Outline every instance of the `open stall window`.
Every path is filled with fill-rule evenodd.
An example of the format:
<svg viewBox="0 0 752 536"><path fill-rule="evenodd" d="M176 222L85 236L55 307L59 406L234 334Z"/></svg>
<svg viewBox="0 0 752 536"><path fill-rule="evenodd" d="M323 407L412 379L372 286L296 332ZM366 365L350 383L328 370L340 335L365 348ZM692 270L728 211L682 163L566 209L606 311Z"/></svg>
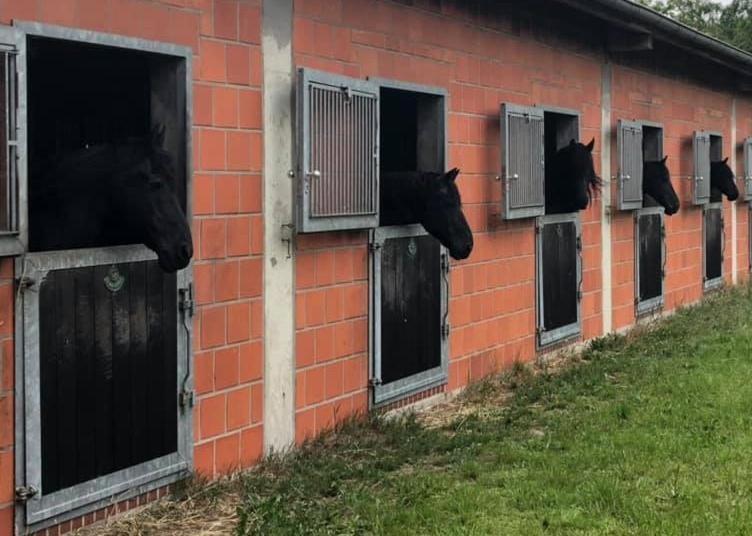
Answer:
<svg viewBox="0 0 752 536"><path fill-rule="evenodd" d="M20 145L19 140L20 131L17 82L18 54L20 37L18 32L10 28L0 28L0 256L16 254L23 252L23 245L19 238L20 224L20 207L19 190L21 185L19 178Z"/></svg>
<svg viewBox="0 0 752 536"><path fill-rule="evenodd" d="M743 143L744 179L744 199L747 201L752 201L752 138L746 138Z"/></svg>
<svg viewBox="0 0 752 536"><path fill-rule="evenodd" d="M403 225L387 225L383 223L371 232L371 345L372 365L371 369L372 401L374 405L385 404L447 382L448 354L448 283L449 261L447 250L417 222L407 222ZM446 90L389 80L370 80L379 87L380 166L383 173L420 171L429 172L444 172L446 163ZM387 188L391 182L385 181L378 186Z"/></svg>
<svg viewBox="0 0 752 536"><path fill-rule="evenodd" d="M619 120L617 130L617 142L619 158L619 170L617 178L617 209L622 210L631 210L641 208L643 203L642 194L643 168L644 155L643 150L643 127L640 123L635 121Z"/></svg>
<svg viewBox="0 0 752 536"><path fill-rule="evenodd" d="M694 174L693 178L692 199L693 204L698 205L702 205L708 203L710 199L711 143L711 135L703 131L696 131L693 136Z"/></svg>
<svg viewBox="0 0 752 536"><path fill-rule="evenodd" d="M379 211L378 185L379 181L379 88L372 82L301 68L298 73L297 108L298 134L298 156L296 226L298 232L316 232L378 227Z"/></svg>
<svg viewBox="0 0 752 536"><path fill-rule="evenodd" d="M722 286L723 282L723 267L725 244L725 235L723 211L722 203L710 203L703 209L703 241L704 245L703 262L703 274L704 290L711 290Z"/></svg>
<svg viewBox="0 0 752 536"><path fill-rule="evenodd" d="M541 216L545 211L544 110L538 108L504 103L501 110L501 125L502 171L501 176L503 191L502 217L507 220Z"/></svg>

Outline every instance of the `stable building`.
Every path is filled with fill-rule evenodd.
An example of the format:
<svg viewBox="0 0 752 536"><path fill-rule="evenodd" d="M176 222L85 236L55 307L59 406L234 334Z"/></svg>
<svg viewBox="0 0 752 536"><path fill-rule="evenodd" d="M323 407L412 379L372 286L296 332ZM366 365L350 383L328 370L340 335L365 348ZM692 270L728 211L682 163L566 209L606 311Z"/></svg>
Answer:
<svg viewBox="0 0 752 536"><path fill-rule="evenodd" d="M0 527L1 534L59 534L161 497L194 470L210 477L255 464L264 454L303 442L355 414L440 398L518 362L529 362L691 304L718 288L748 281L752 258L752 56L628 0L539 0L523 2L436 0L147 0L96 2L84 0L8 0L0 6ZM169 186L192 231L192 261L181 269L167 270L158 247L95 235L95 226L68 229L43 219L55 161L97 145L154 135L174 163ZM416 220L398 226L381 224L382 174L394 172L445 172L453 167L475 247L469 257L459 261ZM557 155L573 143L586 147L602 183L583 210L555 211L550 191ZM647 164L665 159L680 208L667 210L648 191ZM113 218L126 195L105 195L114 208L105 210L72 186L80 195L56 196L59 210ZM741 195L733 201L711 188L711 170L726 159ZM151 177L147 192L162 188Z"/></svg>

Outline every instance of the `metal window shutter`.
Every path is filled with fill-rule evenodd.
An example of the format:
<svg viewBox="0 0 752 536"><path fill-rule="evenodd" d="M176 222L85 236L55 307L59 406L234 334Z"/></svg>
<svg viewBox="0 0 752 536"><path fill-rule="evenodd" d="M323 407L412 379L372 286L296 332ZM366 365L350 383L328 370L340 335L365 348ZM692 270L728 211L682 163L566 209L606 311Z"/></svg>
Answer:
<svg viewBox="0 0 752 536"><path fill-rule="evenodd" d="M377 227L379 217L378 196L379 172L378 150L379 134L379 89L371 82L300 68L298 75L297 109L298 141L297 204L296 210L297 230L301 232L316 232Z"/></svg>
<svg viewBox="0 0 752 536"><path fill-rule="evenodd" d="M693 140L694 162L693 193L693 204L700 205L709 202L710 196L710 136L708 133L695 131Z"/></svg>
<svg viewBox="0 0 752 536"><path fill-rule="evenodd" d="M518 219L539 216L545 214L545 186L544 149L544 112L540 109L503 103L501 113L501 131L503 199L502 214L504 219Z"/></svg>
<svg viewBox="0 0 752 536"><path fill-rule="evenodd" d="M619 158L618 191L618 210L625 210L638 209L642 207L643 157L642 147L643 137L642 127L638 122L619 120L618 124L617 139Z"/></svg>
<svg viewBox="0 0 752 536"><path fill-rule="evenodd" d="M744 184L744 199L748 201L752 201L752 138L747 138L744 142L744 177L745 175Z"/></svg>

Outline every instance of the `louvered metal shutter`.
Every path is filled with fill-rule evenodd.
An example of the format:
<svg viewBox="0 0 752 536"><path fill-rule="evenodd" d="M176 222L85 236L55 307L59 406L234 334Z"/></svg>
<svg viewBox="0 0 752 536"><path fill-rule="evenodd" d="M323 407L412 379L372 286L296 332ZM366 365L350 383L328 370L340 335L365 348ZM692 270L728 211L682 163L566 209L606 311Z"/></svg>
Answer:
<svg viewBox="0 0 752 536"><path fill-rule="evenodd" d="M747 138L744 142L744 177L745 175L744 186L745 190L744 197L746 201L752 201L752 138Z"/></svg>
<svg viewBox="0 0 752 536"><path fill-rule="evenodd" d="M638 209L642 207L643 157L642 147L643 137L642 127L638 122L620 120L618 124L617 141L619 156L619 163L617 209L622 210Z"/></svg>
<svg viewBox="0 0 752 536"><path fill-rule="evenodd" d="M710 134L703 132L695 132L693 142L694 160L693 195L693 203L696 205L706 204L710 198Z"/></svg>
<svg viewBox="0 0 752 536"><path fill-rule="evenodd" d="M502 214L504 219L518 219L539 216L545 214L545 186L544 149L544 112L540 109L503 103L501 113L502 180L503 188L503 201Z"/></svg>
<svg viewBox="0 0 752 536"><path fill-rule="evenodd" d="M379 173L378 150L379 131L378 127L379 107L378 87L370 82L301 68L298 74L298 125L297 230L301 232L315 232L378 227L378 193Z"/></svg>

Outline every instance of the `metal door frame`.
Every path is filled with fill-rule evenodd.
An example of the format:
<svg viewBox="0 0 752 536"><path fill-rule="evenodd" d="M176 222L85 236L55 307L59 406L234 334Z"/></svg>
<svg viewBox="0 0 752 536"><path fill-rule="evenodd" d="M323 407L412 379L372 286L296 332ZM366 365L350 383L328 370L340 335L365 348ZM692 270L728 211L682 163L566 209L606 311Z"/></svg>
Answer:
<svg viewBox="0 0 752 536"><path fill-rule="evenodd" d="M664 305L665 295L665 265L667 257L666 246L665 223L665 209L662 207L647 207L635 211L634 221L635 221L634 231L635 275L634 279L635 283L635 302L636 316L646 315L661 309ZM659 296L640 302L640 241L639 225L641 216L649 216L657 214L660 215L661 231L660 229L661 272L661 292Z"/></svg>
<svg viewBox="0 0 752 536"><path fill-rule="evenodd" d="M32 286L16 293L15 308L15 364L17 380L15 386L15 486L30 492L32 486L39 491L16 508L16 525L19 530L36 531L163 486L188 476L193 466L193 435L191 403L190 396L185 411L179 410L175 423L178 429L177 452L124 469L53 493L46 497L41 494L40 419L38 294ZM44 37L157 54L182 62L180 74L185 76L184 104L185 176L185 208L187 220L191 221L193 212L192 185L192 51L190 47L91 31L30 22L19 22L15 26L19 49L17 65L18 72L19 178L19 237L25 249L28 241L27 178L27 120L26 41L29 36ZM150 260L157 256L143 245L131 245L34 253L25 253L16 259L15 267L20 286L32 281L39 281L51 270ZM178 319L183 315L182 326L178 326L177 373L180 387L192 394L191 311L183 311L178 302L176 308ZM177 299L191 299L192 269L191 264L177 273ZM37 321L26 326L27 320L36 314Z"/></svg>
<svg viewBox="0 0 752 536"><path fill-rule="evenodd" d="M579 336L582 330L581 303L583 276L582 225L579 211L574 213L539 216L536 220L535 246L536 254L536 343L539 350L559 342ZM543 261L542 263L543 235L542 231L546 224L571 223L575 224L577 238L576 243L579 249L576 253L576 268L578 279L578 289L576 295L577 321L550 331L545 330L544 322Z"/></svg>
<svg viewBox="0 0 752 536"><path fill-rule="evenodd" d="M379 406L446 383L448 379L448 347L449 335L448 312L449 286L449 259L447 249L439 243L440 253L439 276L444 279L441 288L440 318L436 320L442 322L440 330L441 344L441 361L440 366L385 384L381 383L381 271L382 247L385 241L389 239L416 237L429 235L421 224L405 226L380 227L371 231L369 239L369 248L371 252L370 272L369 307L371 314L369 325L369 352L371 356L371 375L369 383L373 390L372 405Z"/></svg>
<svg viewBox="0 0 752 536"><path fill-rule="evenodd" d="M719 288L723 286L724 282L723 271L724 267L725 245L725 225L722 202L710 203L703 206L702 215L702 235L703 239L702 250L702 266L703 290L707 292ZM712 210L719 210L721 222L721 256L720 260L721 268L721 273L719 277L712 279L707 279L707 235L706 214Z"/></svg>

